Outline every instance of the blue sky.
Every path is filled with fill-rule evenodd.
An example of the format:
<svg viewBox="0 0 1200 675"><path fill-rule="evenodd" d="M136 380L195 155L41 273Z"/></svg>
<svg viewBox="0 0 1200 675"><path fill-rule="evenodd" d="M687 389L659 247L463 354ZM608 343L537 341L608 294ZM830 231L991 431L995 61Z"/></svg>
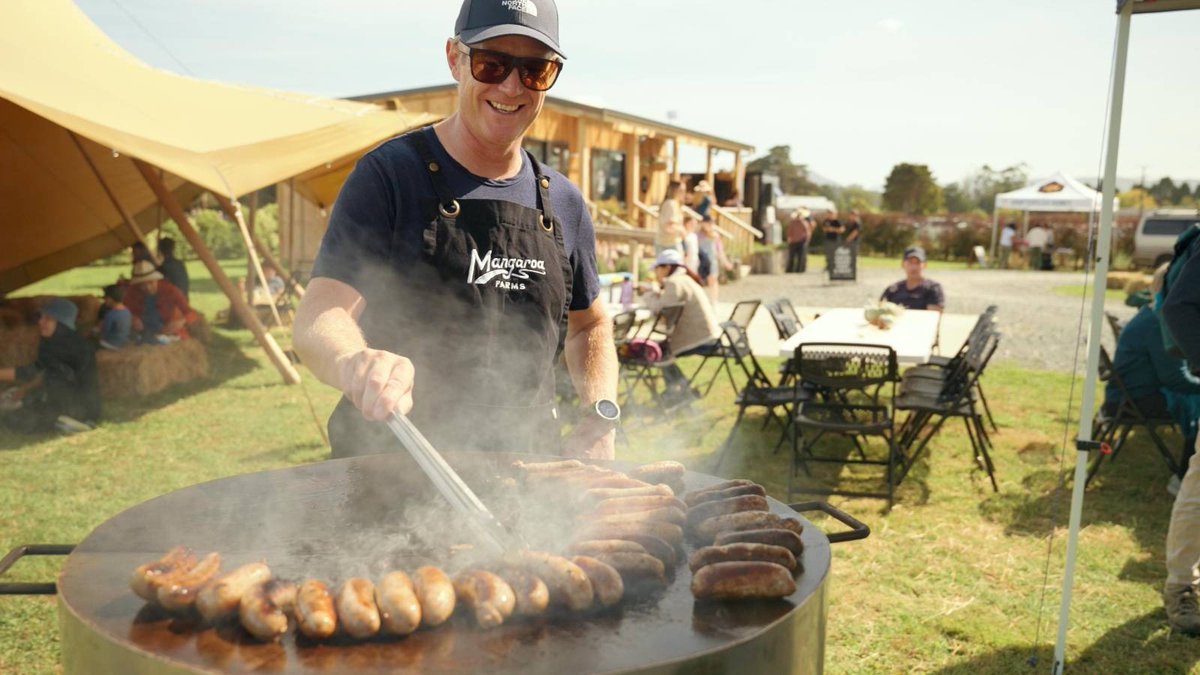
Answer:
<svg viewBox="0 0 1200 675"><path fill-rule="evenodd" d="M676 124L755 145L761 151L778 144L792 145L794 160L839 183L880 187L893 163L928 163L941 183L957 180L984 163L998 168L1024 161L1035 176L1061 169L1084 178L1097 174L1116 21L1113 0L861 0L830 2L807 0L642 0L638 2L559 0L562 45L569 58L554 95L666 121L670 110ZM452 30L459 3L454 0L79 0L77 4L115 40L149 64L193 76L333 96L343 96L447 83L441 45ZM1192 80L1200 60L1200 10L1135 17L1132 32L1119 175L1136 179L1144 167L1149 177L1200 178L1200 91Z"/></svg>

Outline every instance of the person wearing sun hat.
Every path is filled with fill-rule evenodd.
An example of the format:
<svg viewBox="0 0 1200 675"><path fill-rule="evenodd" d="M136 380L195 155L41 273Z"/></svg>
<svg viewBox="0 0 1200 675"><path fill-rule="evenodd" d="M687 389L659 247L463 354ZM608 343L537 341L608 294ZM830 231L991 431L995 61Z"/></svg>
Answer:
<svg viewBox="0 0 1200 675"><path fill-rule="evenodd" d="M443 121L392 140L363 156L341 189L295 321L294 346L316 377L344 394L328 423L333 457L399 451L383 420L397 412L407 414L435 446L498 451L543 452L611 459L618 415L598 412L616 408L618 366L609 317L599 294L594 228L581 193L568 179L523 150L523 141L565 65L554 0L467 0L461 4L452 36L443 45L446 64L457 85L457 109ZM562 446L554 395L560 347L583 408L582 420Z"/></svg>
<svg viewBox="0 0 1200 675"><path fill-rule="evenodd" d="M19 382L16 398L21 401L19 408L4 417L5 426L20 432L45 432L57 428L67 434L89 429L100 418L101 406L94 350L75 328L79 310L74 303L63 298L52 298L41 306L38 319L39 342L37 356L32 364L15 368L0 368L0 383Z"/></svg>
<svg viewBox="0 0 1200 675"><path fill-rule="evenodd" d="M143 343L153 344L188 337L187 324L196 318L182 292L164 278L151 261L142 260L135 263L128 287L125 293L124 303L133 316L132 323L134 331Z"/></svg>

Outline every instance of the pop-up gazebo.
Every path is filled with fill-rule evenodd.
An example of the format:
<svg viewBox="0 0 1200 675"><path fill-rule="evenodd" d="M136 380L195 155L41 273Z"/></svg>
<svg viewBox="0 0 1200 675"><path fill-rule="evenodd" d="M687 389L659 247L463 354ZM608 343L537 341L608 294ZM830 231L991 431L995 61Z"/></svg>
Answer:
<svg viewBox="0 0 1200 675"><path fill-rule="evenodd" d="M992 256L996 255L998 240L998 222L1000 209L1018 210L1025 212L1027 218L1029 212L1044 212L1067 213L1079 212L1092 214L1100 212L1103 202L1101 193L1060 171L1047 178L1038 179L1016 190L996 195L993 213L992 242L991 248ZM1117 201L1114 196L1114 209Z"/></svg>

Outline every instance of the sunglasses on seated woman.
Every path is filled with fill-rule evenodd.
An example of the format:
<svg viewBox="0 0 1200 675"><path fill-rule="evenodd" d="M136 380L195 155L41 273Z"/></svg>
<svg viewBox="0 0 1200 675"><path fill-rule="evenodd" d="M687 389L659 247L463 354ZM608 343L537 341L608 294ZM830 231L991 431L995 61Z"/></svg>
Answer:
<svg viewBox="0 0 1200 675"><path fill-rule="evenodd" d="M477 81L486 84L499 84L506 80L515 67L518 71L520 81L528 89L540 92L549 90L554 84L563 66L563 62L537 57L518 57L503 52L466 46L459 43L459 50L469 56L472 75Z"/></svg>

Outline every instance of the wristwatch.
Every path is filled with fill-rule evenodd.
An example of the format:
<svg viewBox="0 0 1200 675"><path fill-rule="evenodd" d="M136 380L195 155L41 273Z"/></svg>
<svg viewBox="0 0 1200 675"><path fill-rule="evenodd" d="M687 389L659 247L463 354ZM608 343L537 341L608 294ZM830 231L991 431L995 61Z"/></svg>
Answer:
<svg viewBox="0 0 1200 675"><path fill-rule="evenodd" d="M619 424L621 412L620 406L614 401L610 399L599 399L587 410L587 414L609 424L615 428Z"/></svg>

